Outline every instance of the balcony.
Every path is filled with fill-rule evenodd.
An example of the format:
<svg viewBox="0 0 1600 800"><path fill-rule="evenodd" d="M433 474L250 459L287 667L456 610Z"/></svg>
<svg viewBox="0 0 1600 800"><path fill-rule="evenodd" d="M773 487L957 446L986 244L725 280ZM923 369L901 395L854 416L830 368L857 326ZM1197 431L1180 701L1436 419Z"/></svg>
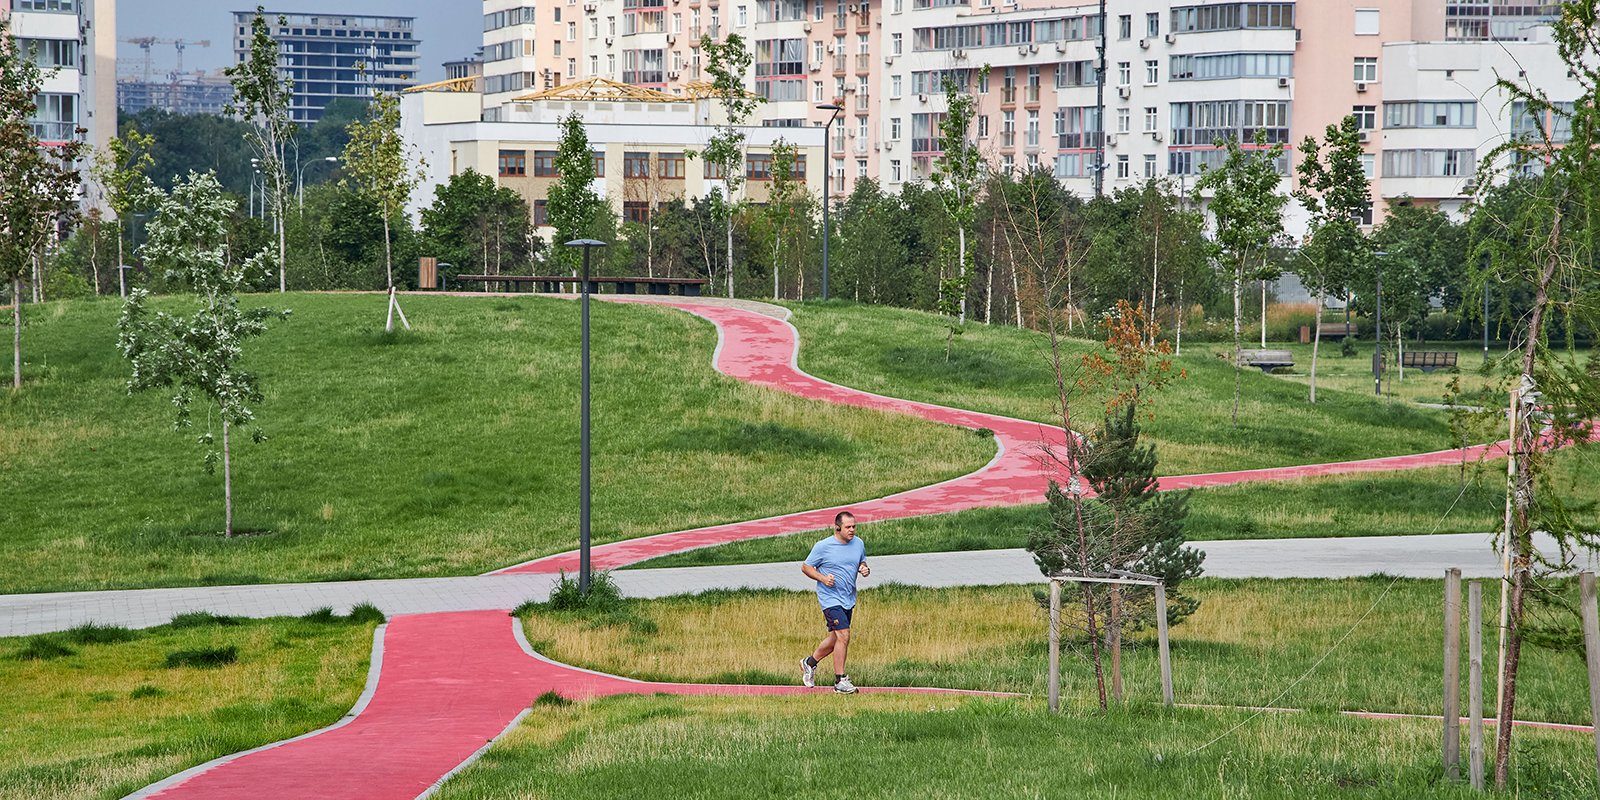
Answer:
<svg viewBox="0 0 1600 800"><path fill-rule="evenodd" d="M845 30L847 26L847 18L845 14L834 14L834 29L837 31Z"/></svg>
<svg viewBox="0 0 1600 800"><path fill-rule="evenodd" d="M644 70L623 70L621 82L634 85L649 84L659 84L665 82L664 70L659 69L648 69Z"/></svg>
<svg viewBox="0 0 1600 800"><path fill-rule="evenodd" d="M853 150L856 155L863 155L867 153L869 144L867 137L857 136L854 142Z"/></svg>
<svg viewBox="0 0 1600 800"><path fill-rule="evenodd" d="M863 4L863 10L858 14L856 28L858 32L866 32L870 30L871 26L871 15L865 4Z"/></svg>
<svg viewBox="0 0 1600 800"><path fill-rule="evenodd" d="M1014 148L1016 141L1016 132L1011 130L1001 132L1000 137L1000 146L1004 148Z"/></svg>
<svg viewBox="0 0 1600 800"><path fill-rule="evenodd" d="M870 73L872 56L868 53L861 53L856 56L856 63L855 67L858 74L866 74Z"/></svg>
<svg viewBox="0 0 1600 800"><path fill-rule="evenodd" d="M43 142L67 142L76 138L76 130L79 123L67 121L30 121L33 136Z"/></svg>
<svg viewBox="0 0 1600 800"><path fill-rule="evenodd" d="M1063 150L1096 148L1103 134L1099 132L1076 132L1058 134L1058 148Z"/></svg>
<svg viewBox="0 0 1600 800"><path fill-rule="evenodd" d="M1038 104L1040 101L1040 87L1036 85L1028 85L1025 90L1025 102L1029 104Z"/></svg>
<svg viewBox="0 0 1600 800"><path fill-rule="evenodd" d="M868 92L858 90L856 102L856 111L871 111L870 97Z"/></svg>
<svg viewBox="0 0 1600 800"><path fill-rule="evenodd" d="M1004 104L1015 104L1017 91L1015 86L1003 86L1001 92L1001 102Z"/></svg>
<svg viewBox="0 0 1600 800"><path fill-rule="evenodd" d="M912 139L912 152L920 154L935 154L942 153L940 139L935 137L918 137Z"/></svg>
<svg viewBox="0 0 1600 800"><path fill-rule="evenodd" d="M847 71L847 56L843 54L834 55L834 64L833 69L835 73L842 74Z"/></svg>

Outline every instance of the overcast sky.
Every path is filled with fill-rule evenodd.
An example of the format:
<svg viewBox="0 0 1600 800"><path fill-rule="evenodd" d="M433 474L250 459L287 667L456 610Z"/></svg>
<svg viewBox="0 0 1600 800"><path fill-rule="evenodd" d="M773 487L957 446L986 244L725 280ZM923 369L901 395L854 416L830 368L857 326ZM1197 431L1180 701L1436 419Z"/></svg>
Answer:
<svg viewBox="0 0 1600 800"><path fill-rule="evenodd" d="M423 82L443 80L442 62L472 55L482 46L482 4L477 0L280 0L264 3L268 11L413 16L417 18L415 35L420 39L419 79ZM171 39L210 40L210 48L187 47L184 54L184 70L216 69L233 63L231 28L233 10L253 10L257 2L219 2L215 0L120 0L117 5L118 39L152 36ZM136 73L142 69L143 55L139 46L119 43L119 72ZM171 45L157 45L152 51L153 72L161 76L175 67L175 51Z"/></svg>

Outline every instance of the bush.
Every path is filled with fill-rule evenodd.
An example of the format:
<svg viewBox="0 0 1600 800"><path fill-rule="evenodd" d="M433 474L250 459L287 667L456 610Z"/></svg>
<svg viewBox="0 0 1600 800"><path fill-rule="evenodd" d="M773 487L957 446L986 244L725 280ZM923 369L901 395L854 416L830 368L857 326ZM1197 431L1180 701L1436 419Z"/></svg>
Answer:
<svg viewBox="0 0 1600 800"><path fill-rule="evenodd" d="M536 708L541 706L548 707L562 707L571 705L572 701L552 690L544 692L533 701L532 706Z"/></svg>
<svg viewBox="0 0 1600 800"><path fill-rule="evenodd" d="M109 644L130 641L138 638L139 634L126 628L115 626L103 626L90 623L69 630L63 635L67 640L80 645L99 644Z"/></svg>
<svg viewBox="0 0 1600 800"><path fill-rule="evenodd" d="M175 651L167 655L164 666L170 669L184 667L203 669L213 669L237 662L237 647L230 645L222 648L203 648Z"/></svg>
<svg viewBox="0 0 1600 800"><path fill-rule="evenodd" d="M13 655L15 659L21 661L37 661L50 660L75 655L76 651L61 641L57 636L51 635L32 636L23 647Z"/></svg>
<svg viewBox="0 0 1600 800"><path fill-rule="evenodd" d="M386 621L385 615L375 606L369 603L362 603L352 607L348 615L342 616L335 613L331 607L320 608L302 616L302 620L319 624L363 624L372 623L381 624Z"/></svg>
<svg viewBox="0 0 1600 800"><path fill-rule="evenodd" d="M622 593L609 572L604 571L591 573L590 588L587 598L580 593L578 579L569 576L564 570L560 574L560 578L543 607L552 611L605 610L614 609L622 605Z"/></svg>

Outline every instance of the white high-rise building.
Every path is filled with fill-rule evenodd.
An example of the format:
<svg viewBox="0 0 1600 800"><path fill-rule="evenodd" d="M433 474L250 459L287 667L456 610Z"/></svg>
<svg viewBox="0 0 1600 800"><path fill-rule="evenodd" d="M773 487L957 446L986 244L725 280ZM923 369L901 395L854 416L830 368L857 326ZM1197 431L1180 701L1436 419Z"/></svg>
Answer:
<svg viewBox="0 0 1600 800"><path fill-rule="evenodd" d="M0 18L9 17L10 31L25 53L33 53L38 64L54 73L45 79L33 124L35 134L46 143L59 143L73 138L80 127L86 131L83 138L92 148L103 148L117 132L116 85L116 5L114 0L8 0L0 9ZM99 205L99 192L91 185L85 192L86 201Z"/></svg>

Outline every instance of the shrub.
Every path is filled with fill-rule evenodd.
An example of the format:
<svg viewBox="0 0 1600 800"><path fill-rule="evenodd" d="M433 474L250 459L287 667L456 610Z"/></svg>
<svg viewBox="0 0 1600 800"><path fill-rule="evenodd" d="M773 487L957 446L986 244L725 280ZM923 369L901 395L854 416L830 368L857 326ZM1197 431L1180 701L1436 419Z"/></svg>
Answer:
<svg viewBox="0 0 1600 800"><path fill-rule="evenodd" d="M568 576L564 570L560 574L560 578L543 607L552 611L611 610L621 605L623 595L609 572L605 571L591 573L589 593L585 598L580 592L578 579Z"/></svg>
<svg viewBox="0 0 1600 800"><path fill-rule="evenodd" d="M202 611L184 613L174 616L168 626L177 629L182 629L206 627L231 627L241 625L244 620L234 617L214 614L210 612Z"/></svg>
<svg viewBox="0 0 1600 800"><path fill-rule="evenodd" d="M347 616L348 620L354 624L382 624L387 621L385 614L372 603L362 603L352 607Z"/></svg>
<svg viewBox="0 0 1600 800"><path fill-rule="evenodd" d="M213 669L237 662L237 647L230 645L222 648L203 648L175 651L167 655L165 665L168 669L187 667L202 669Z"/></svg>
<svg viewBox="0 0 1600 800"><path fill-rule="evenodd" d="M51 635L32 636L22 648L13 655L15 659L21 661L40 661L76 655L76 651L61 641L57 636Z"/></svg>
<svg viewBox="0 0 1600 800"><path fill-rule="evenodd" d="M139 634L126 628L117 626L104 626L88 623L69 630L63 635L67 640L80 645L99 644L109 644L130 641L138 638Z"/></svg>
<svg viewBox="0 0 1600 800"><path fill-rule="evenodd" d="M540 695L533 701L532 706L536 708L541 706L550 707L562 707L571 705L572 701L552 690L547 691Z"/></svg>

